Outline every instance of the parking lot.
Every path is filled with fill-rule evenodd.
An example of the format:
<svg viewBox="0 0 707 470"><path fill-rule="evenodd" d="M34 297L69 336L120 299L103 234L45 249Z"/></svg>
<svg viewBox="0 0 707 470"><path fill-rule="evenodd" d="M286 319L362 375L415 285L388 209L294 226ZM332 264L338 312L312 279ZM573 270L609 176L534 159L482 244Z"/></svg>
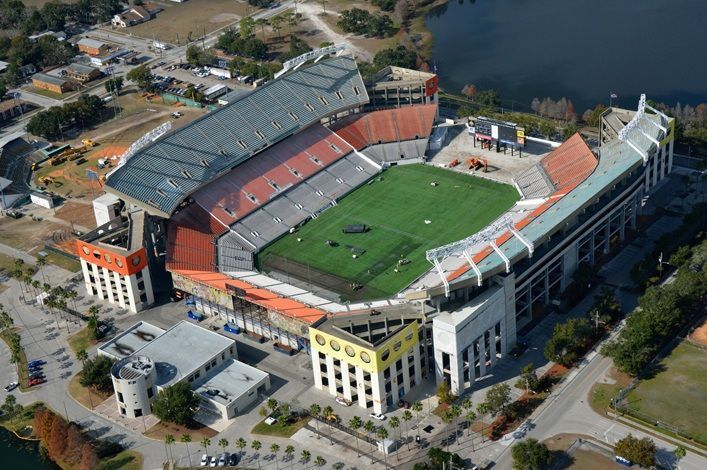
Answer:
<svg viewBox="0 0 707 470"><path fill-rule="evenodd" d="M241 82L235 78L229 79L223 79L211 74L205 74L201 69L186 63L162 63L159 61L153 67L152 73L155 76L158 89L175 94L181 97L190 84L196 89L202 91L216 85L221 84L225 85L232 90L252 90L251 85ZM201 71L201 75L196 75Z"/></svg>

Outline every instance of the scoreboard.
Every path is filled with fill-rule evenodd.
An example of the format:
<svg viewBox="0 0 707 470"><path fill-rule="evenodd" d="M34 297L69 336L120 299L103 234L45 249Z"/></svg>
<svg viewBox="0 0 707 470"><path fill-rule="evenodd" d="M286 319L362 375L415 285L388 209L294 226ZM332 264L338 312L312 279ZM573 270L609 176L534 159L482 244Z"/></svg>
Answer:
<svg viewBox="0 0 707 470"><path fill-rule="evenodd" d="M494 140L512 146L525 146L525 139L524 128L518 127L515 123L499 121L484 117L477 117L475 125L476 136L486 140Z"/></svg>

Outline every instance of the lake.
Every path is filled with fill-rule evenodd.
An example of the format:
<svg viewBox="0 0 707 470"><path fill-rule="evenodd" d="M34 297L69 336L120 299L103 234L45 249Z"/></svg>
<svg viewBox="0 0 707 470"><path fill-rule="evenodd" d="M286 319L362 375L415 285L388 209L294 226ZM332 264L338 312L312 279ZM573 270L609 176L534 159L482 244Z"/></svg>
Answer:
<svg viewBox="0 0 707 470"><path fill-rule="evenodd" d="M37 442L25 441L17 438L11 433L4 428L0 427L0 462L2 462L2 468L20 470L30 469L35 470L56 470L60 468L49 461L43 461L40 457Z"/></svg>
<svg viewBox="0 0 707 470"><path fill-rule="evenodd" d="M442 88L458 94L466 83L473 83L479 89L493 88L498 91L506 107L513 105L527 111L533 98L548 96L556 100L564 96L573 101L579 114L600 102L608 104L610 91L619 95L614 104L635 109L639 93L645 93L651 99L673 105L678 101L694 105L707 101L707 0L510 0L451 1L427 17L427 25L434 37L433 62L437 67Z"/></svg>

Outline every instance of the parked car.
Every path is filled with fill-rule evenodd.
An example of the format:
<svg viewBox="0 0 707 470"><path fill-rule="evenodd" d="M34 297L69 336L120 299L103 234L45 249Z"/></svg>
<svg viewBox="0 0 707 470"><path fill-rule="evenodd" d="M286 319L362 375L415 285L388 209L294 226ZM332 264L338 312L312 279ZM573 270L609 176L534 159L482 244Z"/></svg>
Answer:
<svg viewBox="0 0 707 470"><path fill-rule="evenodd" d="M369 416L374 419L378 420L383 421L387 418L386 417L384 414L378 413L370 413Z"/></svg>
<svg viewBox="0 0 707 470"><path fill-rule="evenodd" d="M4 387L4 389L6 392L10 392L19 386L17 382L11 382L11 383Z"/></svg>
<svg viewBox="0 0 707 470"><path fill-rule="evenodd" d="M527 349L528 347L528 343L523 341L517 341L516 345L513 348L511 352L511 356L515 358L519 358Z"/></svg>
<svg viewBox="0 0 707 470"><path fill-rule="evenodd" d="M28 383L30 386L39 385L46 382L47 381L43 378L37 378L33 379L30 379Z"/></svg>
<svg viewBox="0 0 707 470"><path fill-rule="evenodd" d="M399 400L398 405L400 408L409 409L410 407L410 403L407 401L403 400Z"/></svg>
<svg viewBox="0 0 707 470"><path fill-rule="evenodd" d="M200 462L200 466L204 467L208 465L211 459L211 457L206 454L203 454Z"/></svg>
<svg viewBox="0 0 707 470"><path fill-rule="evenodd" d="M210 467L212 468L217 467L218 463L218 458L214 456L211 460L209 466Z"/></svg>
<svg viewBox="0 0 707 470"><path fill-rule="evenodd" d="M218 460L218 467L224 467L227 465L228 459L228 453L221 453Z"/></svg>
<svg viewBox="0 0 707 470"><path fill-rule="evenodd" d="M203 320L203 316L200 314L189 310L187 313L187 317L190 319L197 321L199 321Z"/></svg>
<svg viewBox="0 0 707 470"><path fill-rule="evenodd" d="M172 117L174 118L178 118L182 116L183 114L180 112L176 111L172 113Z"/></svg>
<svg viewBox="0 0 707 470"><path fill-rule="evenodd" d="M352 402L343 397L339 396L337 396L335 400L336 402L337 403L344 406L351 406L352 404Z"/></svg>
<svg viewBox="0 0 707 470"><path fill-rule="evenodd" d="M239 334L241 331L239 327L238 326L231 323L225 323L223 327L224 331L234 334Z"/></svg>
<svg viewBox="0 0 707 470"><path fill-rule="evenodd" d="M36 371L38 372L34 372L30 373L28 377L29 379L42 378L44 377L44 375L42 371Z"/></svg>
<svg viewBox="0 0 707 470"><path fill-rule="evenodd" d="M228 466L233 467L234 467L237 465L238 461L238 455L235 453L231 454L230 453L228 460Z"/></svg>
<svg viewBox="0 0 707 470"><path fill-rule="evenodd" d="M39 366L46 364L46 361L38 359L37 360L33 360L28 363L28 367Z"/></svg>

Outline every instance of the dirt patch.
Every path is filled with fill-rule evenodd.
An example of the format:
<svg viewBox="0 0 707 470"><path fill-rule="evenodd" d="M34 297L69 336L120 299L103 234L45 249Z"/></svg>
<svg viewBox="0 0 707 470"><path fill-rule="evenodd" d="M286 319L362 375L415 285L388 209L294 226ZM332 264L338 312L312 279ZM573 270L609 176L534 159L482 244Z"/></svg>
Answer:
<svg viewBox="0 0 707 470"><path fill-rule="evenodd" d="M56 217L72 224L75 224L88 229L92 229L96 227L96 223L92 205L75 202L66 202L56 212Z"/></svg>
<svg viewBox="0 0 707 470"><path fill-rule="evenodd" d="M26 216L19 219L4 218L0 224L0 240L4 243L20 250L33 254L44 249L44 244L52 241L61 234L65 234L69 231L67 227L54 222L42 221L34 221L30 217Z"/></svg>
<svg viewBox="0 0 707 470"><path fill-rule="evenodd" d="M145 436L149 438L163 441L167 434L171 434L174 436L181 436L188 433L192 438L192 442L199 443L203 437L212 438L218 434L217 431L193 420L186 426L183 426L172 423L160 422L148 429L144 434Z"/></svg>
<svg viewBox="0 0 707 470"><path fill-rule="evenodd" d="M704 323L699 327L694 330L690 336L689 339L696 344L704 348L707 348L707 318Z"/></svg>
<svg viewBox="0 0 707 470"><path fill-rule="evenodd" d="M209 17L209 22L212 23L218 23L231 22L239 20L240 18L238 15L230 13L223 13L212 16L210 19Z"/></svg>

